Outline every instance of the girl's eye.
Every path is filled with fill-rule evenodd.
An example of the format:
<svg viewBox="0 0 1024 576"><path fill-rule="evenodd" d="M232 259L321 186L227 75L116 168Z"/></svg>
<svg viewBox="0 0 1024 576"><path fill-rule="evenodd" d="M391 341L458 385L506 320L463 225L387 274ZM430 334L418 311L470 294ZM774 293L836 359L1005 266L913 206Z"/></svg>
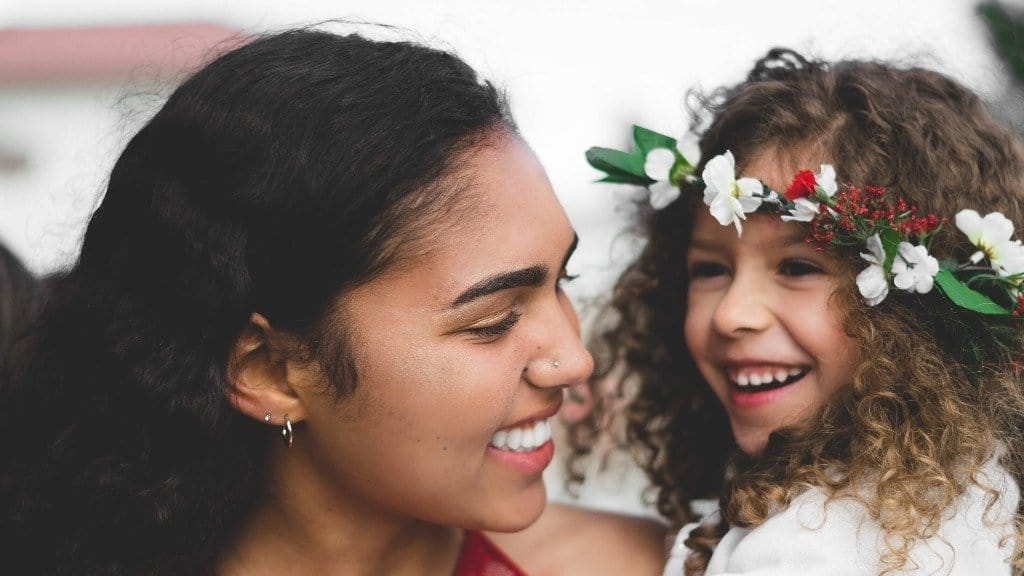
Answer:
<svg viewBox="0 0 1024 576"><path fill-rule="evenodd" d="M779 273L785 276L789 276L798 277L816 274L820 274L824 272L821 267L811 262L804 260L785 260L779 267Z"/></svg>
<svg viewBox="0 0 1024 576"><path fill-rule="evenodd" d="M697 262L691 266L689 273L691 278L711 278L728 274L728 269L723 265L711 262Z"/></svg>
<svg viewBox="0 0 1024 576"><path fill-rule="evenodd" d="M502 320L494 324L470 328L466 331L474 336L486 341L492 341L496 340L513 328L520 318L522 314L520 312L513 310Z"/></svg>

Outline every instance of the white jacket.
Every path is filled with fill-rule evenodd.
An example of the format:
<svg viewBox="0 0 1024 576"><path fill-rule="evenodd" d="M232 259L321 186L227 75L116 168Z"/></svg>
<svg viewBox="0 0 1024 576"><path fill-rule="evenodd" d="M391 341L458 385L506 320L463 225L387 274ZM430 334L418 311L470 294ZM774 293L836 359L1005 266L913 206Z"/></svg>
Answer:
<svg viewBox="0 0 1024 576"><path fill-rule="evenodd" d="M881 572L880 557L884 547L883 532L877 522L871 519L863 505L850 498L836 499L826 505L826 495L818 489L811 489L795 498L789 507L777 513L753 529L732 527L717 545L708 565L706 576L857 576L876 575ZM978 480L1000 491L1000 498L986 515L987 494L972 483L955 506L948 510L937 535L925 541L918 541L912 549L907 571L889 573L895 576L919 575L966 576L1011 575L1008 559L1014 550L1013 523L1020 495L1017 484L1003 467L992 459L982 470ZM682 576L683 562L690 550L682 543L697 523L685 525L677 536L664 572L664 576Z"/></svg>

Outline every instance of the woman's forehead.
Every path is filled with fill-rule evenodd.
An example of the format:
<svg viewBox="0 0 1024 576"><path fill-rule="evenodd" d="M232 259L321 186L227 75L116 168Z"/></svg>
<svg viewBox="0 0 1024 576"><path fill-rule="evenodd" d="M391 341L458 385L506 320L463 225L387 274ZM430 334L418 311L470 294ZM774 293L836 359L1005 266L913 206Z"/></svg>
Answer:
<svg viewBox="0 0 1024 576"><path fill-rule="evenodd" d="M516 139L509 139L503 144L487 147L469 156L462 165L464 186L456 209L449 210L425 226L424 230L408 249L404 264L382 274L380 281L418 287L425 299L442 301L480 280L498 273L539 265L549 268L559 265L574 236L574 232L542 168L528 148Z"/></svg>

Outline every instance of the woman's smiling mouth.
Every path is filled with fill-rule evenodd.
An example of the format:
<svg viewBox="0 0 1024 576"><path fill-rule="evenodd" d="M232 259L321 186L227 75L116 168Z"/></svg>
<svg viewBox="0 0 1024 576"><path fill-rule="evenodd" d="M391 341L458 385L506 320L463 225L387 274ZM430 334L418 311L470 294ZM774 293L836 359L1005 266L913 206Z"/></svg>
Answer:
<svg viewBox="0 0 1024 576"><path fill-rule="evenodd" d="M551 423L547 418L515 427L497 431L492 437L489 445L494 448L516 452L526 452L535 450L550 440L552 433Z"/></svg>

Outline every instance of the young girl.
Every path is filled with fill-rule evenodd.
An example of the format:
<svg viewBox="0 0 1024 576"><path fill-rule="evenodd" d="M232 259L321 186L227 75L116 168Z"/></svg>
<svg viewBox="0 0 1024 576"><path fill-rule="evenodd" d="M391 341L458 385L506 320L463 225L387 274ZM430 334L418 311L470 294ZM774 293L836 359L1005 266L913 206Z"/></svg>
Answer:
<svg viewBox="0 0 1024 576"><path fill-rule="evenodd" d="M561 287L576 236L540 165L518 134L499 92L454 55L415 44L300 30L261 38L221 56L187 80L129 143L113 169L104 199L89 224L78 263L53 285L41 321L8 389L0 397L0 537L3 574L124 575L274 574L515 575L562 544L557 538L527 553L505 554L480 530L514 531L530 525L546 506L542 472L552 458L549 423L562 403L563 388L586 379L593 363L580 341L575 313ZM576 564L591 574L635 564L629 544L576 555ZM597 524L629 530L606 517ZM660 549L641 557L661 563Z"/></svg>
<svg viewBox="0 0 1024 576"><path fill-rule="evenodd" d="M613 296L613 325L600 337L594 386L612 388L596 395L627 394L626 436L657 489L657 509L681 528L665 575L730 574L1009 574L1022 568L1019 496L1024 405L1019 369L1024 350L1018 314L1024 250L1012 231L1024 224L1024 159L1018 141L992 121L975 94L938 73L871 62L816 63L787 50L774 50L758 62L745 81L709 99L710 120L700 139L702 161L694 168L675 148L674 140L638 128L632 154L594 148L587 156L614 181L647 184L658 207L644 211L649 243L620 279ZM575 429L577 456L587 451L584 439L602 415L596 413ZM697 524L693 502L717 498L720 508Z"/></svg>

